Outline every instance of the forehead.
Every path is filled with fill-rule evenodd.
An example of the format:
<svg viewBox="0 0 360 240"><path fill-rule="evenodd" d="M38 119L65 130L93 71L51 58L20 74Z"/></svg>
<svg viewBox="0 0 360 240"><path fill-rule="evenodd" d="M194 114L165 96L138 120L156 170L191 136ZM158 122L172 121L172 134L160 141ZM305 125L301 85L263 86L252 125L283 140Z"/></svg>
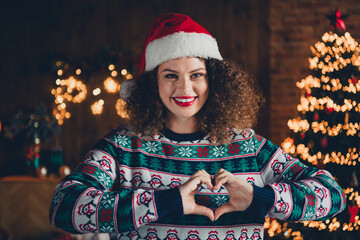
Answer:
<svg viewBox="0 0 360 240"><path fill-rule="evenodd" d="M206 69L205 62L205 60L200 58L194 57L188 57L184 58L178 58L171 60L170 60L159 65L159 71L161 71L165 69L178 70L180 71L185 70L183 71L197 69L202 68Z"/></svg>

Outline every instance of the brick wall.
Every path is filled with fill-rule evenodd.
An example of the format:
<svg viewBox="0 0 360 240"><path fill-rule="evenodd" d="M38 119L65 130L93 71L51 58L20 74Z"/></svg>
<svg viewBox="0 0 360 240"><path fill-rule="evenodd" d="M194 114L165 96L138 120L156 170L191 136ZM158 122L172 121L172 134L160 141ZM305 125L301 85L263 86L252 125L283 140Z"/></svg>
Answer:
<svg viewBox="0 0 360 240"><path fill-rule="evenodd" d="M269 24L270 28L270 89L270 135L273 142L279 144L291 133L286 124L289 119L297 116L297 105L300 99L300 91L296 86L296 82L310 74L308 60L310 53L309 47L318 41L320 41L322 36L325 32L330 30L329 25L330 21L325 16L334 10L338 7L343 14L349 14L349 17L344 20L348 31L359 43L360 39L360 2L356 0L331 0L327 1L323 0L272 0L270 3Z"/></svg>

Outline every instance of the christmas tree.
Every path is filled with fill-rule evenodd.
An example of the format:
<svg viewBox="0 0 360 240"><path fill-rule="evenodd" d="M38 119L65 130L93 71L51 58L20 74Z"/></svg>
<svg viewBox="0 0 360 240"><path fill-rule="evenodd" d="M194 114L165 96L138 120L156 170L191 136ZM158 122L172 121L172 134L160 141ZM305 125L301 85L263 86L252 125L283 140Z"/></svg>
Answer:
<svg viewBox="0 0 360 240"><path fill-rule="evenodd" d="M347 206L345 211L331 219L323 221L309 221L298 223L283 223L268 218L265 225L268 229L269 237L275 236L279 239L360 239L359 227L360 223L358 213L360 204L359 187L357 179L359 175L360 119L360 50L359 45L346 30L343 17L338 9L335 14L327 17L331 20L332 26L331 31L325 33L322 37L321 41L310 47L312 55L309 59L311 74L297 83L297 87L301 89L300 104L296 107L299 113L298 117L288 121L288 125L293 135L283 141L282 148L288 153L302 160L305 164L328 170L343 188L347 198Z"/></svg>

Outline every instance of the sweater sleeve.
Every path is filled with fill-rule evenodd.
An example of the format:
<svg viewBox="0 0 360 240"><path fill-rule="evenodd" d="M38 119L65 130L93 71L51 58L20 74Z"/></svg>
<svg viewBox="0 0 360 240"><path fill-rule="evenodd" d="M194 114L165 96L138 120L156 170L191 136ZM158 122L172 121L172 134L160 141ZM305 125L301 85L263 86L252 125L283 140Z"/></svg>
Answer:
<svg viewBox="0 0 360 240"><path fill-rule="evenodd" d="M106 139L101 139L95 148L88 153L83 161L72 174L63 179L58 185L54 194L50 209L50 220L53 225L65 231L73 233L104 232L116 232L129 231L137 229L141 226L169 215L183 215L183 210L181 196L178 188L171 189L167 190L157 191L146 189L137 189L125 188L121 186L121 174L118 168L117 159L117 153L118 149L112 144L108 143ZM119 187L115 186L120 183Z"/></svg>
<svg viewBox="0 0 360 240"><path fill-rule="evenodd" d="M261 168L261 177L265 185L271 187L275 193L275 199L274 204L267 213L267 217L273 217L282 220L292 221L315 220L324 220L332 217L344 210L346 205L345 195L342 189L328 171L306 166L297 159L287 154L280 148L269 141L255 134L254 139L258 149L257 154L257 160Z"/></svg>

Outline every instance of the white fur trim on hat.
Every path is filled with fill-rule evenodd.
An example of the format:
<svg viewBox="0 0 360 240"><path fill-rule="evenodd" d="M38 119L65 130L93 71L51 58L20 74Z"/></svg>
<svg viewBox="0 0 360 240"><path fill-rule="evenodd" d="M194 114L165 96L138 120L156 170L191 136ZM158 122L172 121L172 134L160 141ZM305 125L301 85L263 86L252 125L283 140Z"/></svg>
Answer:
<svg viewBox="0 0 360 240"><path fill-rule="evenodd" d="M170 35L154 40L148 44L146 48L145 59L145 71L149 71L153 69L162 63L176 58L187 57L213 58L220 60L222 60L218 47L216 40L211 36L207 34L203 33L197 33L177 32Z"/></svg>

